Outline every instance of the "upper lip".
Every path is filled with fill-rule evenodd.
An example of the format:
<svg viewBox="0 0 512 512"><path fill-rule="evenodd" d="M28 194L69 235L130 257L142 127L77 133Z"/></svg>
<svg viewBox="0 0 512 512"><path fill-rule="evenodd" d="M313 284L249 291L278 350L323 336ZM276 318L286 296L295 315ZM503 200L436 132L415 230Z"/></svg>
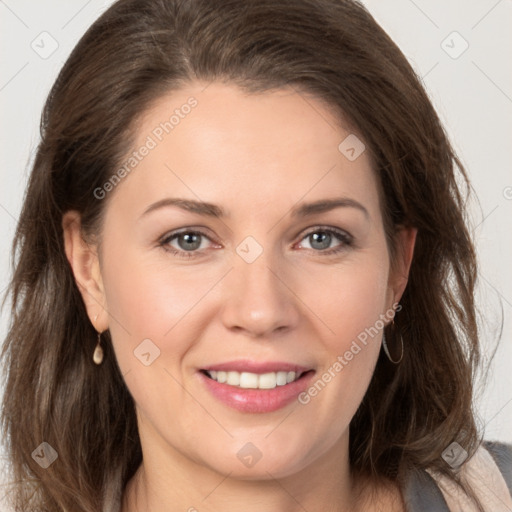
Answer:
<svg viewBox="0 0 512 512"><path fill-rule="evenodd" d="M277 361L260 362L248 360L236 360L207 366L200 369L210 371L227 371L246 372L260 374L282 371L293 371L297 373L303 373L312 369L312 368L293 363Z"/></svg>

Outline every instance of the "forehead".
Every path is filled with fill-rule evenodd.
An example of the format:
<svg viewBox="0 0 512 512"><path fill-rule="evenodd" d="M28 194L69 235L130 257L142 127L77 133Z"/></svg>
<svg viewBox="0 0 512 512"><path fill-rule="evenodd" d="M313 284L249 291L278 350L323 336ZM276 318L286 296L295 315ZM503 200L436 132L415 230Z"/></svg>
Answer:
<svg viewBox="0 0 512 512"><path fill-rule="evenodd" d="M290 88L250 94L229 83L198 84L164 95L155 100L139 119L136 126L136 141L132 150L139 154L128 176L116 187L115 195L123 196L135 207L166 196L187 197L218 203L232 202L234 206L261 208L278 206L276 200L284 207L302 199L313 200L335 194L354 195L371 203L378 203L376 184L369 157L360 138L351 132L324 102Z"/></svg>

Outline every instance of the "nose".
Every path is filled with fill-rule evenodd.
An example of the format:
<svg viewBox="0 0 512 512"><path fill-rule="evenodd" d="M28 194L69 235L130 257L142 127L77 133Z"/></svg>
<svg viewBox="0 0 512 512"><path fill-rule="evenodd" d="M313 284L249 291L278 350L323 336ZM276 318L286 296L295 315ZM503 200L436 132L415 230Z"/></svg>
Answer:
<svg viewBox="0 0 512 512"><path fill-rule="evenodd" d="M300 302L293 292L293 281L285 271L278 266L270 251L265 251L253 262L249 263L236 255L234 262L234 267L227 277L223 290L223 298L222 321L227 329L240 332L251 338L266 338L277 332L284 332L292 329L297 326L300 316L299 306Z"/></svg>

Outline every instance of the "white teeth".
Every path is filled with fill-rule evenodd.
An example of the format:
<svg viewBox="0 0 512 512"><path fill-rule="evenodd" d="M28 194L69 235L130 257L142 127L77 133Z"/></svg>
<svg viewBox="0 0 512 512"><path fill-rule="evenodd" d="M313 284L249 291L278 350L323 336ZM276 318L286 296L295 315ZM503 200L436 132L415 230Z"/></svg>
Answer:
<svg viewBox="0 0 512 512"><path fill-rule="evenodd" d="M240 375L242 375L238 372L233 371L229 371L228 373L227 371L227 384L234 386L239 386L240 384Z"/></svg>
<svg viewBox="0 0 512 512"><path fill-rule="evenodd" d="M287 372L285 371L271 372L263 374L257 374L248 372L224 371L207 371L208 375L214 380L220 383L226 383L232 386L236 386L247 389L272 389L278 386L282 386L290 383L296 380L301 374L291 371Z"/></svg>
<svg viewBox="0 0 512 512"><path fill-rule="evenodd" d="M258 375L251 373L246 372L242 372L240 375L239 384L240 387L245 388L258 388Z"/></svg>
<svg viewBox="0 0 512 512"><path fill-rule="evenodd" d="M281 371L276 373L276 381L277 385L283 385L287 384L287 372ZM295 372L289 372L293 374L293 378L289 381L291 382L294 380L295 376Z"/></svg>
<svg viewBox="0 0 512 512"><path fill-rule="evenodd" d="M272 389L276 387L278 383L277 382L277 373L271 372L272 373L268 373L259 375L258 386L258 388L263 389ZM282 372L277 372L280 373Z"/></svg>

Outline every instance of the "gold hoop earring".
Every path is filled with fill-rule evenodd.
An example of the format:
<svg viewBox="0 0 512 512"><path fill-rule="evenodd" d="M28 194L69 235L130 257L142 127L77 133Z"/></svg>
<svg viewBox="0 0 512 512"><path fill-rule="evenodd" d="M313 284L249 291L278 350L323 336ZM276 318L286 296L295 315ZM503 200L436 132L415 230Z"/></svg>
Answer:
<svg viewBox="0 0 512 512"><path fill-rule="evenodd" d="M384 331L383 330L382 342L382 346L385 353L387 357L390 362L396 365L400 363L402 361L404 353L404 345L402 336L400 333L401 353L400 358L396 361L393 360L390 353L387 345L386 338ZM395 330L394 319L391 324L391 325L394 331Z"/></svg>
<svg viewBox="0 0 512 512"><path fill-rule="evenodd" d="M104 352L101 346L101 334L102 333L98 332L97 344L94 351L93 356L93 360L96 365L101 365L103 361L104 356Z"/></svg>

